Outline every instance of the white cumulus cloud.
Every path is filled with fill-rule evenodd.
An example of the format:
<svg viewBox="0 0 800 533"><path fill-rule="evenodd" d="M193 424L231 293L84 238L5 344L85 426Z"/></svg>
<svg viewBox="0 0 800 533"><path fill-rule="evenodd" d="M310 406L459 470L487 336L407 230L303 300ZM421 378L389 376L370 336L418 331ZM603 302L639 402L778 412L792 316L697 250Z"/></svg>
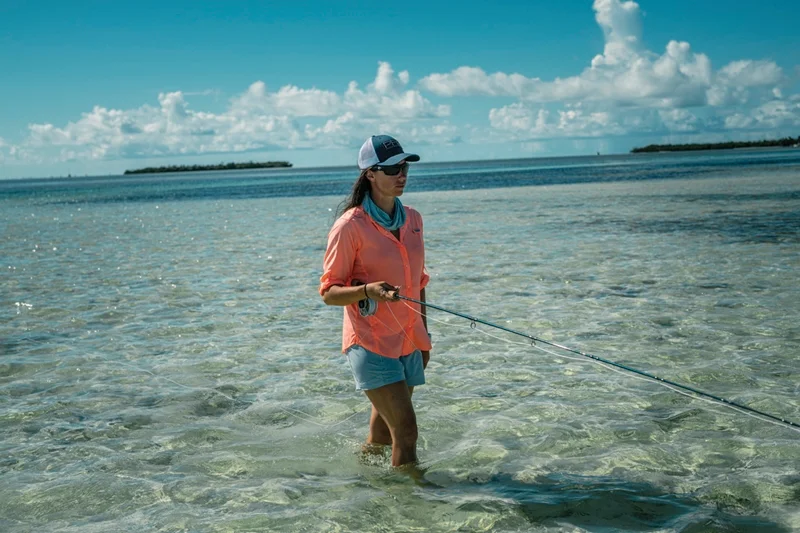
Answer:
<svg viewBox="0 0 800 533"><path fill-rule="evenodd" d="M573 106L560 110L552 111L542 108L534 109L522 103L516 103L504 107L490 110L489 117L491 126L498 130L507 132L520 139L537 138L572 138L599 137L624 133L627 129L621 122L621 118L608 111L585 109L580 105Z"/></svg>
<svg viewBox="0 0 800 533"><path fill-rule="evenodd" d="M800 126L800 95L795 94L800 65L790 77L772 60L743 58L715 68L710 58L679 38L671 39L657 53L646 48L643 38L641 6L633 0L593 0L594 17L604 37L603 49L587 59L585 67L574 75L549 79L541 73L491 72L477 65L461 65L448 72L424 73L415 85L409 71L396 72L388 62L379 62L373 79L366 84L353 81L339 90L289 84L272 89L263 81L255 81L229 100L223 110L205 111L194 103L204 95L221 96L213 90L197 93L178 91L161 93L154 102L126 110L96 106L64 124L41 123L29 125L26 137L18 142L0 139L0 161L33 163L72 160L107 160L182 155L316 148L357 148L369 133L384 132L401 136L404 143L438 145L463 142L475 144L514 141L523 149L543 150L547 139L576 139L576 143L614 136L721 136L733 130L745 136L784 131ZM463 124L449 102L469 95L469 106L479 105L485 113L479 123Z"/></svg>
<svg viewBox="0 0 800 533"><path fill-rule="evenodd" d="M441 96L456 96L473 95L496 96L509 96L522 97L533 92L542 82L537 78L531 79L516 73L509 74L501 73L488 74L482 69L478 67L462 66L447 74L434 73L427 76L420 81L420 86L429 91Z"/></svg>
<svg viewBox="0 0 800 533"><path fill-rule="evenodd" d="M113 109L97 106L66 125L32 124L21 146L55 160L132 158L259 150L352 146L370 133L377 131L405 131L404 124L431 121L442 127L450 113L450 106L433 104L417 90L408 88L410 76L405 70L396 75L389 63L380 62L375 79L362 90L354 81L341 93L314 88L305 89L290 84L271 92L263 81L254 82L242 93L232 98L225 112L213 113L194 109L181 91L158 94L158 106L145 105L134 109ZM418 129L420 138L407 140L424 142L427 128Z"/></svg>
<svg viewBox="0 0 800 533"><path fill-rule="evenodd" d="M509 96L533 103L561 102L566 103L598 101L610 105L636 105L650 107L684 107L704 104L706 91L710 88L712 77L711 63L706 55L693 53L687 42L670 41L661 55L642 49L639 5L633 1L596 0L594 6L597 21L605 36L604 52L592 58L590 65L580 75L546 81L536 77L530 78L517 73L510 74L498 73L488 74L478 67L460 67L449 73L437 73L424 77L420 82L420 86L440 96L468 95Z"/></svg>
<svg viewBox="0 0 800 533"><path fill-rule="evenodd" d="M548 80L516 73L488 73L476 66L461 66L447 73L432 73L422 78L418 86L441 97L473 96L512 97L518 102L489 111L489 124L497 131L511 132L521 137L525 131L530 138L624 135L639 132L694 132L725 127L748 128L792 127L800 117L797 108L783 97L783 88L789 80L774 61L745 59L732 62L715 71L708 56L693 51L688 41L670 40L662 53L650 52L643 45L640 6L634 1L594 0L595 19L603 32L605 42L603 52L592 58L589 65L578 75Z"/></svg>

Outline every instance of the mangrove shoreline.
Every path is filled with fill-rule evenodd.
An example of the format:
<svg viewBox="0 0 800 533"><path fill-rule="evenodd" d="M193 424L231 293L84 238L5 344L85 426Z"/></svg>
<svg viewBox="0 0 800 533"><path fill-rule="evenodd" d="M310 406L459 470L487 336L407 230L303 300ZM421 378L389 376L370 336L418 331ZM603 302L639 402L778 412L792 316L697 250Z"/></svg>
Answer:
<svg viewBox="0 0 800 533"><path fill-rule="evenodd" d="M744 148L785 147L800 147L800 135L796 138L787 137L779 139L771 140L736 142L708 143L676 144L653 144L642 147L632 148L631 153L665 152L680 151L709 150L714 150Z"/></svg>
<svg viewBox="0 0 800 533"><path fill-rule="evenodd" d="M253 169L276 168L292 168L292 163L281 161L255 162L254 161L239 163L222 163L214 165L177 165L154 167L148 167L124 171L123 175L136 174L169 173L187 172L231 170Z"/></svg>

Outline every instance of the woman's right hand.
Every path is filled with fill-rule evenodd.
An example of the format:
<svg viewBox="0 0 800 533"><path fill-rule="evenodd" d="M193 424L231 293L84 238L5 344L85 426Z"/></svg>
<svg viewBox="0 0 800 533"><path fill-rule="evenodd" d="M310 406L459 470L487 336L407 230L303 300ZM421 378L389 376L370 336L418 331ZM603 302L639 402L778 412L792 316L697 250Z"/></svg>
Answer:
<svg viewBox="0 0 800 533"><path fill-rule="evenodd" d="M382 281L375 282L367 283L365 290L368 297L376 301L398 301L399 288Z"/></svg>

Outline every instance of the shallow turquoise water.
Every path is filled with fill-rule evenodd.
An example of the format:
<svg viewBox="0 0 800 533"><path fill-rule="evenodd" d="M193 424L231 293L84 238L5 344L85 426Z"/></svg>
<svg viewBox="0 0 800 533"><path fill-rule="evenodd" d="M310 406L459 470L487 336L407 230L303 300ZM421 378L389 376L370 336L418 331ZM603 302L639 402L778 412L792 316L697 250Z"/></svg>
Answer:
<svg viewBox="0 0 800 533"><path fill-rule="evenodd" d="M544 353L520 339L440 313L430 313L435 344L426 386L416 392L424 484L389 469L385 461L363 461L358 452L366 427L367 403L356 391L339 348L341 311L323 305L316 292L325 237L341 196L177 198L159 195L109 201L102 185L94 192L6 196L1 201L0 390L0 528L4 531L790 531L800 528L800 440L797 433L556 352ZM431 302L639 368L796 421L800 420L800 289L800 175L796 166L758 166L688 178L408 193L403 200L425 216Z"/></svg>

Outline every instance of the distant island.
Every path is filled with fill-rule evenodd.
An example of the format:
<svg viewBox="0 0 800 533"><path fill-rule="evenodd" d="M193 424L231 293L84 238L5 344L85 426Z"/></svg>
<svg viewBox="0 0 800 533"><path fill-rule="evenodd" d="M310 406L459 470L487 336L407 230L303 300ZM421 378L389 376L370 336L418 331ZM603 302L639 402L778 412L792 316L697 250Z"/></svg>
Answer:
<svg viewBox="0 0 800 533"><path fill-rule="evenodd" d="M653 144L642 147L632 148L631 153L678 151L711 150L746 148L775 147L800 147L800 136L795 139L790 137L774 140L768 140L744 142L704 143L692 144L667 144L661 145Z"/></svg>
<svg viewBox="0 0 800 533"><path fill-rule="evenodd" d="M289 168L293 166L290 162L281 161L255 162L251 161L242 163L222 163L215 165L178 165L155 167L149 167L124 171L124 175L133 174L170 173L184 172L205 171L233 170L271 168Z"/></svg>

